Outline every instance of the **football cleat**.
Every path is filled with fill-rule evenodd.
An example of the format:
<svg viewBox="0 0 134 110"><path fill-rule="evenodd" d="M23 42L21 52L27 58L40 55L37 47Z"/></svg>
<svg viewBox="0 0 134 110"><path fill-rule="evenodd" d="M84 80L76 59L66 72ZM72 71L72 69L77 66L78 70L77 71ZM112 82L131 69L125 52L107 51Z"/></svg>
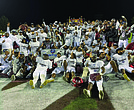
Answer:
<svg viewBox="0 0 134 110"><path fill-rule="evenodd" d="M33 83L33 80L30 80L29 83L32 89L36 88L35 87Z"/></svg>
<svg viewBox="0 0 134 110"><path fill-rule="evenodd" d="M54 82L54 79L48 79L47 81L48 83L53 82Z"/></svg>
<svg viewBox="0 0 134 110"><path fill-rule="evenodd" d="M43 84L44 86L47 85L48 81L49 80L45 80Z"/></svg>
<svg viewBox="0 0 134 110"><path fill-rule="evenodd" d="M43 88L43 85L41 83L40 88Z"/></svg>
<svg viewBox="0 0 134 110"><path fill-rule="evenodd" d="M89 91L85 89L83 89L83 92L88 98L91 97L90 91Z"/></svg>
<svg viewBox="0 0 134 110"><path fill-rule="evenodd" d="M16 78L15 75L12 75L11 78L12 81L15 81Z"/></svg>
<svg viewBox="0 0 134 110"><path fill-rule="evenodd" d="M123 77L128 81L130 81L130 78L125 74L123 74Z"/></svg>
<svg viewBox="0 0 134 110"><path fill-rule="evenodd" d="M105 92L101 91L99 93L99 99L102 100L104 99L104 93Z"/></svg>

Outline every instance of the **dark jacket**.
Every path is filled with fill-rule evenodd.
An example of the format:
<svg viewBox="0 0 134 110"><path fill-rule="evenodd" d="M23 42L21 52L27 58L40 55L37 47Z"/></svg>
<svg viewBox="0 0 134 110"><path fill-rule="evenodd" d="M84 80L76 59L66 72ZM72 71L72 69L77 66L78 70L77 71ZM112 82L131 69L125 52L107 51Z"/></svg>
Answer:
<svg viewBox="0 0 134 110"><path fill-rule="evenodd" d="M111 42L118 41L118 30L114 28L112 29L107 33L108 41Z"/></svg>

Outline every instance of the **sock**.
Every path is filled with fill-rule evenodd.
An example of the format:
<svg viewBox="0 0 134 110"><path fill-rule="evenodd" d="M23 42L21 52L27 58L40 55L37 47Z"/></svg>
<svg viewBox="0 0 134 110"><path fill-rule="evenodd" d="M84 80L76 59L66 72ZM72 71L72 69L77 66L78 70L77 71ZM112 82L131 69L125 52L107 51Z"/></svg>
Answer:
<svg viewBox="0 0 134 110"><path fill-rule="evenodd" d="M45 81L45 75L43 74L40 75L41 81L41 86Z"/></svg>
<svg viewBox="0 0 134 110"><path fill-rule="evenodd" d="M36 82L37 84L38 77L36 75L33 80L33 84L35 87Z"/></svg>

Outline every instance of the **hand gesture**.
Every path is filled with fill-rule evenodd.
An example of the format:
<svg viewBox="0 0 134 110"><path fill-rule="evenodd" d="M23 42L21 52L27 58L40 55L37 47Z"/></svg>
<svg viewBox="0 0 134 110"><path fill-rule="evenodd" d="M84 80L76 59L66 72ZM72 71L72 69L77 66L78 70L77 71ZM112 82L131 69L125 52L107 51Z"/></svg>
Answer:
<svg viewBox="0 0 134 110"><path fill-rule="evenodd" d="M10 26L10 22L8 22L7 25L8 28Z"/></svg>

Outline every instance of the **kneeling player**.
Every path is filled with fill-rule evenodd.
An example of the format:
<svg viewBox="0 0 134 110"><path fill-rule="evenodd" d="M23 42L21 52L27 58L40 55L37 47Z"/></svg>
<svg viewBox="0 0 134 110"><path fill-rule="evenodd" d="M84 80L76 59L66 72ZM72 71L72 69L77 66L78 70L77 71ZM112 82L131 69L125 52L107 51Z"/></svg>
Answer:
<svg viewBox="0 0 134 110"><path fill-rule="evenodd" d="M45 86L47 81L48 80L45 81L47 69L49 68L50 70L52 67L52 63L49 59L48 54L43 54L43 59L40 57L38 57L36 58L37 66L33 74L33 80L30 80L29 83L32 87L33 90L35 88L35 84L36 84L39 77L40 75L41 83L40 88L42 88L44 84Z"/></svg>
<svg viewBox="0 0 134 110"><path fill-rule="evenodd" d="M97 62L97 57L98 56L94 55L92 56L91 57L91 61L89 61L87 65L88 65L89 70L90 74L89 79L89 83L87 89L85 89L84 88L83 93L89 97L91 97L91 93L90 92L93 86L93 85L95 82L95 80L98 88L99 94L99 99L103 99L104 98L104 94L102 85L103 81L102 75L104 74L105 70L104 66L103 68L104 62L99 60Z"/></svg>

